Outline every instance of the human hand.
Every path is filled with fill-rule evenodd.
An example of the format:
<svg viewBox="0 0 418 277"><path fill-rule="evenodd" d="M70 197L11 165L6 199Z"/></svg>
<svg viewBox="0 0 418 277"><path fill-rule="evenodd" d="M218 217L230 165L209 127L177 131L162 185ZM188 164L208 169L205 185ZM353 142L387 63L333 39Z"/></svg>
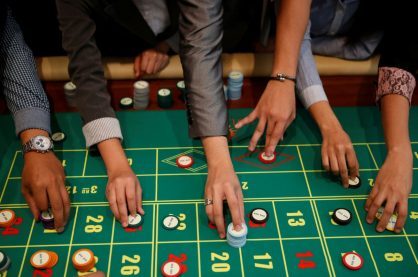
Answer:
<svg viewBox="0 0 418 277"><path fill-rule="evenodd" d="M133 172L127 160L119 139L109 139L99 143L98 148L105 164L108 175L108 181L106 189L106 196L109 202L109 206L115 217L121 223L124 228L128 226L128 214L135 215L138 211L142 216L144 213L142 206L142 190L138 178Z"/></svg>
<svg viewBox="0 0 418 277"><path fill-rule="evenodd" d="M331 171L335 175L340 176L344 187L348 189L349 183L349 178L353 179L359 175L359 165L352 143L349 137L341 127L337 127L329 130L321 130L322 136L323 138L321 151L323 168L327 171Z"/></svg>
<svg viewBox="0 0 418 277"><path fill-rule="evenodd" d="M220 238L225 238L225 225L223 213L223 201L226 200L232 217L232 221L234 225L234 229L238 231L242 228L242 223L244 223L244 211L243 196L240 184L233 168L232 162L228 150L227 141L225 137L209 137L202 140L204 145L206 154L208 161L208 175L205 188L205 199L213 200L211 204L206 205L206 212L210 222L215 224L219 234Z"/></svg>
<svg viewBox="0 0 418 277"><path fill-rule="evenodd" d="M270 156L273 154L278 143L283 137L284 132L295 118L296 114L296 107L294 85L291 81L279 82L281 81L270 81L263 93L255 109L247 116L239 121L234 127L238 129L252 122L258 118L258 124L251 139L248 147L250 151L254 151L260 138L264 133L267 123L265 150L266 155Z"/></svg>
<svg viewBox="0 0 418 277"><path fill-rule="evenodd" d="M65 186L65 174L62 165L53 152L44 153L30 152L24 153L24 165L22 175L22 193L27 202L32 213L36 220L38 220L41 212L48 210L50 204L54 218L55 228L57 232L63 232L69 217L70 211L70 202L68 193Z"/></svg>
<svg viewBox="0 0 418 277"><path fill-rule="evenodd" d="M169 57L167 53L169 49L168 45L164 42L159 44L154 48L148 49L144 51L137 56L134 61L134 73L136 78L138 78L144 74L156 74L162 70L168 65L169 61Z"/></svg>
<svg viewBox="0 0 418 277"><path fill-rule="evenodd" d="M106 195L111 209L116 219L121 222L122 225L125 229L128 225L128 213L134 215L138 212L143 215L144 213L142 206L142 189L138 179L129 166L128 168L123 168L110 172L108 182L106 189Z"/></svg>
<svg viewBox="0 0 418 277"><path fill-rule="evenodd" d="M408 209L408 197L411 191L412 185L412 152L410 148L407 150L396 153L389 152L383 165L378 174L373 188L369 195L365 205L365 209L368 213L366 219L369 224L373 223L378 209L384 205L384 212L376 228L377 232L383 232L385 229L392 214L397 212L397 219L394 232L399 233L401 232L406 220Z"/></svg>

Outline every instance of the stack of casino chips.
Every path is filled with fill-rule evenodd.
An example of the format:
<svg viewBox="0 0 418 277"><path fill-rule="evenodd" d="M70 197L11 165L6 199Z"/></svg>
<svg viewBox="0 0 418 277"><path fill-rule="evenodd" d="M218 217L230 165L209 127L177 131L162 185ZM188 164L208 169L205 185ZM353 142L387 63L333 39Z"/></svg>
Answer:
<svg viewBox="0 0 418 277"><path fill-rule="evenodd" d="M231 100L237 100L241 98L243 82L243 77L244 77L242 73L238 71L233 71L229 73L228 78L228 99Z"/></svg>
<svg viewBox="0 0 418 277"><path fill-rule="evenodd" d="M77 271L84 272L90 271L95 265L96 261L94 255L92 251L88 249L79 249L73 254L72 258L72 262L74 267Z"/></svg>
<svg viewBox="0 0 418 277"><path fill-rule="evenodd" d="M242 228L240 231L235 231L233 223L230 223L227 228L227 241L229 245L235 248L239 248L244 246L246 242L246 238L248 231L247 227L245 223L241 224Z"/></svg>
<svg viewBox="0 0 418 277"><path fill-rule="evenodd" d="M66 101L68 106L74 108L76 107L76 88L75 84L71 82L67 82L64 86L64 93Z"/></svg>
<svg viewBox="0 0 418 277"><path fill-rule="evenodd" d="M158 90L157 94L157 98L158 106L165 109L170 108L173 104L173 97L172 92L170 89L164 88L162 88Z"/></svg>
<svg viewBox="0 0 418 277"><path fill-rule="evenodd" d="M54 222L54 217L52 213L51 209L46 210L48 211L43 211L40 215L40 221L42 222L44 229L55 229Z"/></svg>
<svg viewBox="0 0 418 277"><path fill-rule="evenodd" d="M134 83L134 94L133 92L134 98L134 106L133 104L134 109L145 109L148 107L149 103L149 96L150 92L149 83L145 81L141 80Z"/></svg>
<svg viewBox="0 0 418 277"><path fill-rule="evenodd" d="M9 227L13 225L16 219L16 216L14 211L9 209L3 209L5 210L0 210L0 228L5 228Z"/></svg>
<svg viewBox="0 0 418 277"><path fill-rule="evenodd" d="M2 251L0 251L0 273L2 273L8 270L11 264L11 261L9 257Z"/></svg>
<svg viewBox="0 0 418 277"><path fill-rule="evenodd" d="M31 256L30 261L31 264L34 268L42 270L45 269L50 269L54 267L58 262L58 256L56 252L44 250L40 250L38 251L37 251Z"/></svg>

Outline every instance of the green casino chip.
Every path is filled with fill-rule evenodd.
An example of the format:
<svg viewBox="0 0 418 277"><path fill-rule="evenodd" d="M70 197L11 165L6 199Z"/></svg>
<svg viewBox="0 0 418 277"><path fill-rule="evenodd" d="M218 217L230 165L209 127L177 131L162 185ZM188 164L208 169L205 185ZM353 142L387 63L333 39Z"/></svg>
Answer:
<svg viewBox="0 0 418 277"><path fill-rule="evenodd" d="M138 213L134 216L130 215L128 217L128 227L133 228L134 228L138 227L142 225L144 220L142 215Z"/></svg>

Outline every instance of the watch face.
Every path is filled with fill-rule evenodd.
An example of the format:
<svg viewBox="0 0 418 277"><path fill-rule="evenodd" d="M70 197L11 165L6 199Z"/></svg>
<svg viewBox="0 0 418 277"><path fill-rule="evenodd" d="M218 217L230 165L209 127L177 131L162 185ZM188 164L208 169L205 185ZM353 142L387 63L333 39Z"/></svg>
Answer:
<svg viewBox="0 0 418 277"><path fill-rule="evenodd" d="M36 136L33 140L33 144L36 149L36 150L43 151L49 150L51 146L51 142L47 137L41 136Z"/></svg>

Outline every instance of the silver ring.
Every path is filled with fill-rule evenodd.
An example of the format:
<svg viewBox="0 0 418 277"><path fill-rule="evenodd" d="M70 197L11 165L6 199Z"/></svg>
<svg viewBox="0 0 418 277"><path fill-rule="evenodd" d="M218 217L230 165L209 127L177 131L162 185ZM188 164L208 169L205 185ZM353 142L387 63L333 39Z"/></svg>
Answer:
<svg viewBox="0 0 418 277"><path fill-rule="evenodd" d="M213 203L213 199L206 198L204 203L205 205L206 206L214 204Z"/></svg>

